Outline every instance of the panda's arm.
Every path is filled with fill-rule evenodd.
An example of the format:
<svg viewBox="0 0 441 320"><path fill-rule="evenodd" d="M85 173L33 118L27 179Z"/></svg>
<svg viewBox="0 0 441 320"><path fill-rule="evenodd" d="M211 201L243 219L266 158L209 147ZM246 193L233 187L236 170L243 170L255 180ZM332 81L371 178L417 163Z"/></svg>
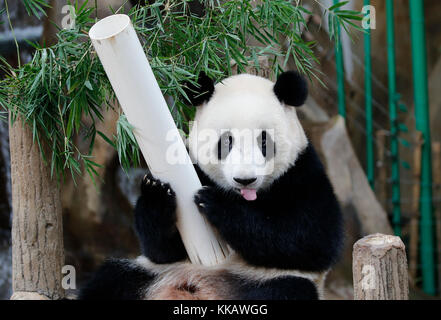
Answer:
<svg viewBox="0 0 441 320"><path fill-rule="evenodd" d="M306 206L297 205L296 209L292 208L292 199L288 202L270 207L257 204L251 204L241 199L228 199L216 188L211 187L201 189L195 197L195 201L200 210L217 229L230 246L244 258L248 263L261 266L288 269L296 269L308 271L323 271L332 266L339 254L341 243L341 224L339 208L335 200L331 198L327 201L317 201Z"/></svg>
<svg viewBox="0 0 441 320"><path fill-rule="evenodd" d="M135 209L135 230L139 239L143 254L148 257L151 261L158 264L167 263L171 263L183 260L187 258L186 251L176 226L176 198L174 193L169 184L163 183L160 180L154 179L150 174L143 179L141 186L141 195L137 202Z"/></svg>

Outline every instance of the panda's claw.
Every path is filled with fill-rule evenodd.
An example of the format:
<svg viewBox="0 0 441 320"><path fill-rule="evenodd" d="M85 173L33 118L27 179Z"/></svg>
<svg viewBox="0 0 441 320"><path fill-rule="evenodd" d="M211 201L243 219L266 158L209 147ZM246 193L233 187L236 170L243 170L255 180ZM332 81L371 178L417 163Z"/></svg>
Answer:
<svg viewBox="0 0 441 320"><path fill-rule="evenodd" d="M176 196L170 185L158 179L156 179L149 173L143 177L141 188L141 194L147 198L151 200L155 199L160 201L160 199L173 198Z"/></svg>
<svg viewBox="0 0 441 320"><path fill-rule="evenodd" d="M218 191L214 188L210 186L204 186L198 190L194 197L194 202L197 207L201 213L207 216L214 214L214 209L225 204L219 204L220 200L217 195Z"/></svg>

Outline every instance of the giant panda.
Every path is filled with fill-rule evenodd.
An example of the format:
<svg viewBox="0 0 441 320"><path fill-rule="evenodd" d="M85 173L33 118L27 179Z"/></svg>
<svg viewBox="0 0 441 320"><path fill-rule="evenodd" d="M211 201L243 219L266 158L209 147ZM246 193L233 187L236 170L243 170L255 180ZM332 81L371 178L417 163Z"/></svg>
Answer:
<svg viewBox="0 0 441 320"><path fill-rule="evenodd" d="M203 73L200 77L198 86L189 87L188 97L196 109L195 120L188 137L188 145L191 158L196 161L195 167L203 186L193 197L199 210L228 244L233 252L225 262L212 268L190 264L176 225L176 195L170 186L148 174L141 183L141 195L135 207L135 229L141 243L142 255L135 260L113 259L106 261L93 278L80 292L80 299L273 299L313 300L323 298L323 283L327 272L338 259L343 242L342 215L332 187L315 150L308 140L296 114L296 107L303 105L307 96L307 82L296 72L288 71L281 74L275 83L262 77L246 74L231 76L216 84Z"/></svg>

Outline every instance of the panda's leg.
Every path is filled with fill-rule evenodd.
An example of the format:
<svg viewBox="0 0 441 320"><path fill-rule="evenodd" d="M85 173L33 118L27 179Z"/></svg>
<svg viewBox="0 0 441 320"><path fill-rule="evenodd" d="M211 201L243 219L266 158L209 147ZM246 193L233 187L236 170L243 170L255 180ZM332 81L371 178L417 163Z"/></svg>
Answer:
<svg viewBox="0 0 441 320"><path fill-rule="evenodd" d="M176 196L169 184L163 183L159 180L154 178L150 175L146 175L143 180L141 186L141 195L137 202L135 210L135 229L141 244L143 254L156 264L172 263L186 259L187 255L176 226Z"/></svg>
<svg viewBox="0 0 441 320"><path fill-rule="evenodd" d="M144 299L146 290L155 278L154 274L147 269L130 260L124 259L109 259L102 265L92 278L81 290L79 296L79 300L139 300Z"/></svg>
<svg viewBox="0 0 441 320"><path fill-rule="evenodd" d="M311 281L304 278L292 276L284 276L262 282L248 279L242 279L238 280L238 299L249 300L319 300L319 294L316 285Z"/></svg>

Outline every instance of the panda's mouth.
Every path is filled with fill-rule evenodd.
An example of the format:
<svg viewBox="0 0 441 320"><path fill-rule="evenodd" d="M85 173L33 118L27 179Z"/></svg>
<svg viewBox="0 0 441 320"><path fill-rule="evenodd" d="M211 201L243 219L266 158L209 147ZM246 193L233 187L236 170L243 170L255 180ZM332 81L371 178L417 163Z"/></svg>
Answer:
<svg viewBox="0 0 441 320"><path fill-rule="evenodd" d="M239 189L240 193L245 200L249 201L253 201L257 199L257 191L258 190L254 189L242 188L244 189Z"/></svg>

